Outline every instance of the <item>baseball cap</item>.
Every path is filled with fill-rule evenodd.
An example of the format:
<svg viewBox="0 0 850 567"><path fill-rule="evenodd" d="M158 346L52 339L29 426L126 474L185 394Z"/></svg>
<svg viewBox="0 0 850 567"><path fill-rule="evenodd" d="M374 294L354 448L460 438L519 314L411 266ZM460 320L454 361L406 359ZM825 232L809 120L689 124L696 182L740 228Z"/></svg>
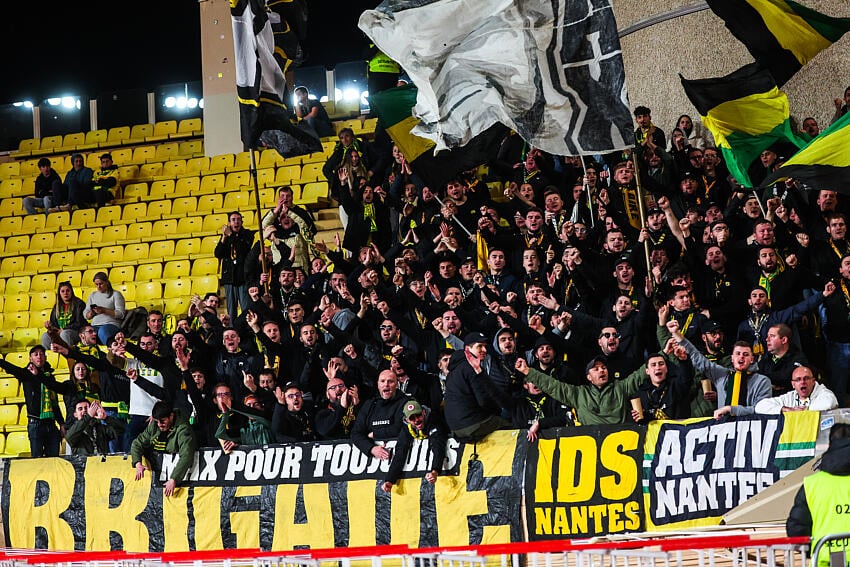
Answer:
<svg viewBox="0 0 850 567"><path fill-rule="evenodd" d="M464 337L464 345L469 346L478 343L487 343L488 341L487 337L483 334L479 332L471 332Z"/></svg>
<svg viewBox="0 0 850 567"><path fill-rule="evenodd" d="M409 419L411 416L420 414L423 410L419 402L415 400L411 400L406 402L403 409L403 414L406 419Z"/></svg>
<svg viewBox="0 0 850 567"><path fill-rule="evenodd" d="M596 364L601 362L603 364L607 367L607 357L603 355L597 355L590 360L586 366L585 373L589 373L590 371Z"/></svg>

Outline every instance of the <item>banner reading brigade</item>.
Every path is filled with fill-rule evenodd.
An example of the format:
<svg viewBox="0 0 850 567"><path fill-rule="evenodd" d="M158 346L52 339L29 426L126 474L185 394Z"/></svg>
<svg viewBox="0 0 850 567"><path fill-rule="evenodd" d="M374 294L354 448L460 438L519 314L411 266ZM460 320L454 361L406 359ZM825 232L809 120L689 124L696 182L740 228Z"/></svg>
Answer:
<svg viewBox="0 0 850 567"><path fill-rule="evenodd" d="M644 489L647 531L656 528L665 530L718 524L724 514L791 472L814 456L820 414L814 410L767 416L748 416L720 421L712 419L654 422L648 426L644 467Z"/></svg>
<svg viewBox="0 0 850 567"><path fill-rule="evenodd" d="M478 460L470 461L472 446L450 441L447 464L433 486L422 478L428 466L423 447L417 445L407 462L407 473L387 495L379 487L388 463L356 457L357 450L348 443L301 443L232 452L229 456L213 449L201 451L188 481L180 485L172 497L164 498L161 484L148 477L136 482L134 469L126 456L2 460L2 509L6 546L58 550L186 551L237 548L294 549L406 544L421 547L468 545L522 541L521 484L527 441L518 431L498 431L477 444ZM161 462L165 472L174 465L168 457Z"/></svg>
<svg viewBox="0 0 850 567"><path fill-rule="evenodd" d="M567 428L557 430L558 438L540 439L529 446L525 485L528 531L530 540L571 538L638 531L643 530L643 513L641 503L641 466L643 455L643 429L636 426L613 425L609 426Z"/></svg>

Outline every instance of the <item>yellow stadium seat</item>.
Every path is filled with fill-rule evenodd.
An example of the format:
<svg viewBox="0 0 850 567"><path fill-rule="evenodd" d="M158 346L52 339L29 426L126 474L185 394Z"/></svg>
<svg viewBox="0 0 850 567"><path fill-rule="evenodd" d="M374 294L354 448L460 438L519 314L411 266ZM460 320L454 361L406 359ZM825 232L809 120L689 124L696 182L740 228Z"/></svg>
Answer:
<svg viewBox="0 0 850 567"><path fill-rule="evenodd" d="M21 256L12 256L4 258L0 262L0 277L6 277L15 274L19 274L24 271L25 259Z"/></svg>
<svg viewBox="0 0 850 567"><path fill-rule="evenodd" d="M5 400L19 397L20 389L20 383L15 377L2 377L0 380L0 399ZM0 423L2 423L3 417L0 417ZM2 415L2 410L0 410L0 415Z"/></svg>
<svg viewBox="0 0 850 567"><path fill-rule="evenodd" d="M14 276L6 279L6 283L5 294L25 294L30 291L31 283L31 276L27 275L21 276Z"/></svg>
<svg viewBox="0 0 850 567"><path fill-rule="evenodd" d="M243 223L246 227L251 226L255 226L257 222L255 219L256 213L255 209L245 209L247 210L240 211L242 215L243 219Z"/></svg>
<svg viewBox="0 0 850 567"><path fill-rule="evenodd" d="M28 418L27 409L25 404L20 404L19 416L17 423L4 426L4 429L7 435L16 432L27 432L28 422ZM50 352L47 354L55 354Z"/></svg>
<svg viewBox="0 0 850 567"><path fill-rule="evenodd" d="M150 183L149 191L145 200L149 201L167 198L171 198L174 196L175 188L175 179L162 179L160 180L156 180Z"/></svg>
<svg viewBox="0 0 850 567"><path fill-rule="evenodd" d="M30 292L44 292L42 291L50 292L55 298L55 293L57 289L57 285L56 274L52 273L47 273L43 274L39 274L32 276L30 286Z"/></svg>
<svg viewBox="0 0 850 567"><path fill-rule="evenodd" d="M108 266L123 261L124 246L118 245L108 245L100 248L98 259L98 264ZM90 285L90 281L86 281L86 285Z"/></svg>
<svg viewBox="0 0 850 567"><path fill-rule="evenodd" d="M200 176L190 176L188 177L182 177L177 179L175 184L173 197L192 196L200 193Z"/></svg>
<svg viewBox="0 0 850 567"><path fill-rule="evenodd" d="M30 298L29 294L25 292L8 293L8 291L5 295L4 304L4 310L5 314L12 312L26 312L29 310Z"/></svg>
<svg viewBox="0 0 850 567"><path fill-rule="evenodd" d="M159 261L155 263L150 263L140 264L136 267L135 280L137 282L144 282L156 280L160 280L162 276L162 265Z"/></svg>
<svg viewBox="0 0 850 567"><path fill-rule="evenodd" d="M11 343L12 339L13 331L5 328L3 324L3 317L0 313L0 348L7 349L11 347Z"/></svg>
<svg viewBox="0 0 850 567"><path fill-rule="evenodd" d="M26 431L16 431L9 433L6 437L5 447L3 454L6 456L27 457L31 456L31 448L29 443L28 434Z"/></svg>
<svg viewBox="0 0 850 567"><path fill-rule="evenodd" d="M169 142L165 143L160 143L156 144L155 157L156 161L166 162L172 160L176 160L180 158L179 151L179 144L176 142Z"/></svg>
<svg viewBox="0 0 850 567"><path fill-rule="evenodd" d="M46 216L41 214L36 214L34 215L28 215L24 217L21 222L21 234L31 234L45 230L46 220Z"/></svg>
<svg viewBox="0 0 850 567"><path fill-rule="evenodd" d="M177 177L198 176L204 174L208 171L210 164L210 158L205 156L186 159L185 171Z"/></svg>
<svg viewBox="0 0 850 567"><path fill-rule="evenodd" d="M242 190L240 189L251 187L252 183L249 171L235 171L227 174L222 191L228 192Z"/></svg>
<svg viewBox="0 0 850 567"><path fill-rule="evenodd" d="M13 217L6 217L0 218L0 236L7 237L13 235L19 235L22 231L22 217L18 216Z"/></svg>
<svg viewBox="0 0 850 567"><path fill-rule="evenodd" d="M172 203L170 216L174 218L179 218L195 214L197 210L197 198L193 196L189 196L183 197L174 198Z"/></svg>
<svg viewBox="0 0 850 567"><path fill-rule="evenodd" d="M172 202L171 199L161 199L163 200L152 201L147 204L147 214L145 215L145 219L150 220L160 220L164 215L168 215L171 211L171 206Z"/></svg>
<svg viewBox="0 0 850 567"><path fill-rule="evenodd" d="M202 236L211 236L214 234L221 235L221 232L224 225L228 224L228 215L225 213L215 213L211 214L205 214L203 217L203 221Z"/></svg>
<svg viewBox="0 0 850 567"><path fill-rule="evenodd" d="M156 146L152 145L144 145L142 146L137 146L133 149L132 158L124 164L127 165L138 165L140 166L148 163L157 161L156 156Z"/></svg>
<svg viewBox="0 0 850 567"><path fill-rule="evenodd" d="M102 238L101 245L114 245L120 243L128 238L127 234L128 232L128 225L124 224L116 224L118 225L113 225L102 228Z"/></svg>
<svg viewBox="0 0 850 567"><path fill-rule="evenodd" d="M75 251L74 254L73 266L74 266L80 269L86 269L91 266L97 265L99 261L99 251L95 248L83 248Z"/></svg>
<svg viewBox="0 0 850 567"><path fill-rule="evenodd" d="M302 165L302 169L300 179L301 183L308 183L326 179L325 178L322 169L324 163L317 162L313 163L306 163Z"/></svg>
<svg viewBox="0 0 850 567"><path fill-rule="evenodd" d="M152 222L148 221L136 222L126 225L126 233L123 240L131 241L133 242L150 240L152 237Z"/></svg>
<svg viewBox="0 0 850 567"><path fill-rule="evenodd" d="M177 232L179 236L191 236L201 232L203 227L203 219L199 216L189 216L178 219L178 225Z"/></svg>
<svg viewBox="0 0 850 567"><path fill-rule="evenodd" d="M126 183L133 182L139 180L139 164L128 164L130 165L119 166L118 171L118 176L122 183Z"/></svg>
<svg viewBox="0 0 850 567"><path fill-rule="evenodd" d="M135 299L137 304L145 306L158 305L162 305L162 283L159 281L148 281L141 283L137 283L136 290L136 295Z"/></svg>
<svg viewBox="0 0 850 567"><path fill-rule="evenodd" d="M41 291L37 292L31 292L30 311L39 311L51 309L55 303L55 293L48 291Z"/></svg>
<svg viewBox="0 0 850 567"><path fill-rule="evenodd" d="M60 271L70 266L74 266L75 252L73 251L66 251L62 252L55 252L50 255L47 269L51 271Z"/></svg>
<svg viewBox="0 0 850 567"><path fill-rule="evenodd" d="M76 247L79 235L77 229L72 229L68 230L64 230L56 232L53 239L52 246L52 250L67 250Z"/></svg>
<svg viewBox="0 0 850 567"><path fill-rule="evenodd" d="M282 166L277 169L275 179L275 184L281 186L296 183L301 179L301 165L288 165L286 166Z"/></svg>
<svg viewBox="0 0 850 567"><path fill-rule="evenodd" d="M97 171L100 167L100 160L99 156L103 154L93 152L89 154L85 155L85 165L90 168Z"/></svg>
<svg viewBox="0 0 850 567"><path fill-rule="evenodd" d="M96 219L93 225L105 227L114 223L116 224L121 221L122 210L121 206L115 205L110 205L98 208L97 210ZM139 204L137 203L127 205L127 207L132 207Z"/></svg>
<svg viewBox="0 0 850 567"><path fill-rule="evenodd" d="M108 276L111 283L116 284L133 283L135 276L135 266L131 265L125 266L117 266L110 268Z"/></svg>
<svg viewBox="0 0 850 567"><path fill-rule="evenodd" d="M101 266L95 267L90 267L86 269L82 272L82 279L83 285L82 285L79 293L81 298L88 298L88 293L87 291L89 287L93 287L93 280L95 275L99 272L105 271L105 267Z"/></svg>
<svg viewBox="0 0 850 567"><path fill-rule="evenodd" d="M277 193L277 188L273 187L260 188L260 199L261 207L272 207L276 205ZM300 187L296 186L297 190L297 193L295 188L293 189L294 193L294 197L300 194Z"/></svg>
<svg viewBox="0 0 850 567"><path fill-rule="evenodd" d="M163 167L163 162L159 161L155 161L139 165L139 171L136 179L138 180L150 182L160 178Z"/></svg>
<svg viewBox="0 0 850 567"><path fill-rule="evenodd" d="M202 297L207 293L211 292L218 293L219 291L219 280L217 275L208 275L204 276L192 276L192 295L196 294Z"/></svg>
<svg viewBox="0 0 850 567"><path fill-rule="evenodd" d="M20 407L16 404L2 404L0 407L0 426L4 431L6 426L16 425L18 423L20 412ZM11 378L16 381L18 379Z"/></svg>
<svg viewBox="0 0 850 567"><path fill-rule="evenodd" d="M46 232L42 233L35 233L30 239L30 244L27 252L36 252L49 251L53 248L53 244L55 236L53 232Z"/></svg>
<svg viewBox="0 0 850 567"><path fill-rule="evenodd" d="M191 296L192 280L187 278L178 278L174 279L164 279L164 286L163 297L165 298L182 297L187 297Z"/></svg>
<svg viewBox="0 0 850 567"><path fill-rule="evenodd" d="M22 139L19 143L18 149L10 154L13 159L23 158L32 154L32 151L39 149L41 139L39 138Z"/></svg>
<svg viewBox="0 0 850 567"><path fill-rule="evenodd" d="M182 238L176 241L175 245L174 256L180 258L193 258L200 254L200 238L194 237L196 238Z"/></svg>
<svg viewBox="0 0 850 567"><path fill-rule="evenodd" d="M259 156L257 159L257 169L266 168L276 168L285 164L285 159L277 150L271 149L266 149L259 152Z"/></svg>
<svg viewBox="0 0 850 567"><path fill-rule="evenodd" d="M229 172L242 171L248 171L250 168L250 152L246 151L238 153L234 155L234 161L232 166L226 170Z"/></svg>
<svg viewBox="0 0 850 567"><path fill-rule="evenodd" d="M23 311L13 312L9 311L9 312L4 313L3 328L11 330L27 327L29 324L29 320L30 316L29 311ZM14 362L8 358L11 353L6 353L6 359L10 362ZM25 362L22 366L26 366Z"/></svg>
<svg viewBox="0 0 850 567"><path fill-rule="evenodd" d="M25 256L23 269L19 274L27 274L31 275L43 271L50 271L50 255L46 253L35 253L33 254L29 254Z"/></svg>
<svg viewBox="0 0 850 567"><path fill-rule="evenodd" d="M168 261L174 254L174 249L175 245L173 240L160 240L151 242L147 258L152 261Z"/></svg>
<svg viewBox="0 0 850 567"><path fill-rule="evenodd" d="M316 182L312 183L308 183L303 187L300 199L301 202L309 204L323 204L328 199L328 186L327 182Z"/></svg>
<svg viewBox="0 0 850 567"><path fill-rule="evenodd" d="M40 343L41 334L43 333L43 328L27 327L13 330L12 344L12 348L27 349Z"/></svg>
<svg viewBox="0 0 850 567"><path fill-rule="evenodd" d="M171 159L164 162L160 176L162 178L175 179L186 171L186 159Z"/></svg>
<svg viewBox="0 0 850 567"><path fill-rule="evenodd" d="M152 227L151 240L155 241L159 240L172 238L176 235L177 227L177 219L171 218L155 221L154 220ZM155 242L150 245L153 246Z"/></svg>
<svg viewBox="0 0 850 567"><path fill-rule="evenodd" d="M138 203L131 203L124 205L123 209L121 212L121 222L124 224L129 224L137 222L143 219L147 218L148 204L144 202L140 202Z"/></svg>
<svg viewBox="0 0 850 567"><path fill-rule="evenodd" d="M215 193L223 190L225 185L225 174L213 174L211 175L206 175L201 177L200 184L197 194L202 195Z"/></svg>
<svg viewBox="0 0 850 567"><path fill-rule="evenodd" d="M191 268L191 261L188 259L182 259L180 260L175 260L169 261L164 264L162 275L163 279L171 279L184 278L189 279Z"/></svg>
<svg viewBox="0 0 850 567"><path fill-rule="evenodd" d="M128 184L123 187L123 200L126 202L132 202L141 201L147 199L149 188L147 182L136 182Z"/></svg>
<svg viewBox="0 0 850 567"><path fill-rule="evenodd" d="M169 137L173 138L190 137L200 135L203 131L202 118L198 117L194 118L188 118L179 121L176 133Z"/></svg>
<svg viewBox="0 0 850 567"><path fill-rule="evenodd" d="M0 200L0 217L5 217L20 214L23 209L22 198L20 197L7 197ZM42 216L40 215L28 215L31 216Z"/></svg>
<svg viewBox="0 0 850 567"><path fill-rule="evenodd" d="M210 157L210 165L207 174L225 173L229 169L233 167L235 160L234 154L226 154L221 154Z"/></svg>
<svg viewBox="0 0 850 567"><path fill-rule="evenodd" d="M179 317L184 315L188 312L189 306L191 303L190 297L184 296L177 297L167 297L163 299L163 309L164 313Z"/></svg>
<svg viewBox="0 0 850 567"><path fill-rule="evenodd" d="M41 143L39 149L31 152L32 155L48 155L62 151L62 145L63 135L54 135L52 136L46 136L41 138Z"/></svg>
<svg viewBox="0 0 850 567"><path fill-rule="evenodd" d="M60 283L63 282L70 282L73 287L75 288L75 292L78 297L80 296L78 288L80 287L82 279L82 274L81 270L72 270L68 271L64 271L60 272L56 275L56 281Z"/></svg>
<svg viewBox="0 0 850 567"><path fill-rule="evenodd" d="M153 133L145 138L147 142L159 142L168 139L172 134L176 134L178 129L178 125L176 120L167 120L156 122L153 126Z"/></svg>
<svg viewBox="0 0 850 567"><path fill-rule="evenodd" d="M10 178L0 181L0 198L19 197L23 197L23 181L19 178Z"/></svg>
<svg viewBox="0 0 850 567"><path fill-rule="evenodd" d="M137 124L132 126L130 130L130 135L126 143L135 144L145 142L147 137L153 135L154 131L154 125L147 123L145 124Z"/></svg>
<svg viewBox="0 0 850 567"><path fill-rule="evenodd" d="M86 151L96 149L107 144L108 140L108 130L104 129L92 130L86 132L84 142L76 147L78 151Z"/></svg>
<svg viewBox="0 0 850 567"><path fill-rule="evenodd" d="M94 209L79 209L72 212L69 228L81 229L89 227L96 222L97 211Z"/></svg>
<svg viewBox="0 0 850 567"><path fill-rule="evenodd" d="M85 143L86 134L82 132L77 132L75 133L68 133L63 136L62 147L62 151L70 152L76 150L82 150Z"/></svg>
<svg viewBox="0 0 850 567"><path fill-rule="evenodd" d="M245 190L241 191L232 191L224 194L224 198L221 209L221 212L239 211L251 209L256 206L255 199L253 195L253 191Z"/></svg>
<svg viewBox="0 0 850 567"><path fill-rule="evenodd" d="M198 139L179 142L179 156L187 159L195 157L200 157L204 155L204 145L202 139Z"/></svg>
<svg viewBox="0 0 850 567"><path fill-rule="evenodd" d="M30 236L27 234L22 234L15 236L10 236L6 238L6 245L4 251L5 254L10 255L15 254L15 255L24 253L28 250L30 242Z"/></svg>
<svg viewBox="0 0 850 567"><path fill-rule="evenodd" d="M91 228L83 228L78 231L77 247L86 247L99 246L102 242L104 229L101 227L93 227Z"/></svg>
<svg viewBox="0 0 850 567"><path fill-rule="evenodd" d="M135 302L135 291L136 285L135 280L131 282L126 282L114 285L114 289L120 291L124 297L126 306L130 302Z"/></svg>
<svg viewBox="0 0 850 567"><path fill-rule="evenodd" d="M223 206L223 194L205 194L198 197L197 208L197 214L206 215L214 212L218 212Z"/></svg>
<svg viewBox="0 0 850 567"><path fill-rule="evenodd" d="M111 128L108 130L107 141L107 145L114 146L122 145L126 140L130 138L131 130L129 126L120 126ZM114 151L113 156L114 158Z"/></svg>
<svg viewBox="0 0 850 567"><path fill-rule="evenodd" d="M257 187L275 186L275 177L276 173L274 168L264 168L262 169L258 169L257 174ZM255 188L253 180L249 175L249 183L248 188L252 190Z"/></svg>
<svg viewBox="0 0 850 567"><path fill-rule="evenodd" d="M201 256L214 256L214 251L220 239L221 233L221 226L214 234L201 234ZM206 219L204 221L206 224Z"/></svg>
<svg viewBox="0 0 850 567"><path fill-rule="evenodd" d="M0 164L0 180L20 176L21 165L21 161L11 161Z"/></svg>
<svg viewBox="0 0 850 567"><path fill-rule="evenodd" d="M123 258L123 262L139 262L147 260L149 251L149 244L145 242L141 242L139 243L133 243L125 245L124 249Z"/></svg>

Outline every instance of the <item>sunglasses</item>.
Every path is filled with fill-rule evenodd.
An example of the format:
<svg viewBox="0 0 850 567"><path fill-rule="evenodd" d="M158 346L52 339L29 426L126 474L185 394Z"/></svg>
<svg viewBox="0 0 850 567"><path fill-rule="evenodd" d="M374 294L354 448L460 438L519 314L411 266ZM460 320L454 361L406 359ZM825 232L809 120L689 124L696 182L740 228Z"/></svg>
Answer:
<svg viewBox="0 0 850 567"><path fill-rule="evenodd" d="M600 334L601 338L619 338L622 336L617 332L605 332Z"/></svg>

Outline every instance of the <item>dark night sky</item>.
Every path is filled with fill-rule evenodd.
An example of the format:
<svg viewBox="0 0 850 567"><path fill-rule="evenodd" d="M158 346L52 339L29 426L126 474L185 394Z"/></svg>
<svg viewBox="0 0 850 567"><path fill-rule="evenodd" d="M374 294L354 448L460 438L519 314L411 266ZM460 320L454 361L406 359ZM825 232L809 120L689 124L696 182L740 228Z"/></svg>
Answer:
<svg viewBox="0 0 850 567"><path fill-rule="evenodd" d="M5 15L1 34L3 79L0 83L0 104L26 99L34 101L68 92L93 95L103 92L140 88L152 88L157 85L200 80L201 74L199 7L196 0L143 0L135 3L118 1L90 0L70 3L14 2L4 4ZM366 41L356 24L361 12L378 4L377 0L308 0L310 26L306 48L309 57L304 66L323 65L358 59Z"/></svg>

